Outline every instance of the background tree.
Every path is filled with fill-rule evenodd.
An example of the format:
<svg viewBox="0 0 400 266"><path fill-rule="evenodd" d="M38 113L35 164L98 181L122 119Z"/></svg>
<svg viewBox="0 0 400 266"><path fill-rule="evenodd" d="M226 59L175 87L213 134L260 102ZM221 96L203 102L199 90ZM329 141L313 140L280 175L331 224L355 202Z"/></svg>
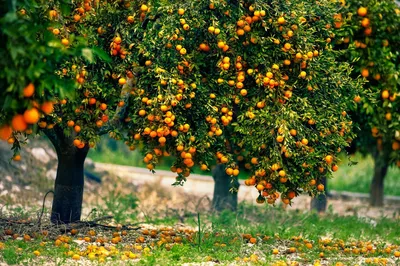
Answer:
<svg viewBox="0 0 400 266"><path fill-rule="evenodd" d="M336 62L338 54L331 46L333 32L327 25L332 23L335 4L330 1L307 3L300 1L277 3L271 1L215 2L204 0L190 2L130 1L91 2L86 0L69 6L71 11L64 14L56 3L41 3L38 10L25 7L27 14L38 12L44 15L50 25L46 29L58 39L55 45L62 51L76 48L81 40L89 49L83 49L83 57L71 56L55 65L52 77L55 81L74 80L76 88L67 97L59 90L49 87L25 96L26 105L3 106L2 131L11 134L16 150L28 131L46 134L55 146L59 161L52 212L52 222L68 222L80 219L83 190L83 163L89 149L93 147L103 133L125 142L132 150L141 147L147 168L152 171L162 156L174 156L175 161L170 169L177 174L175 185L182 185L190 174L191 168L197 163L205 170L216 161L224 166L226 175L238 176L240 170L237 161L242 161L252 176L244 182L255 187L259 192L258 202L274 203L279 195L286 204L303 191L315 196L325 190L320 180L338 169L337 153L353 139L351 119L346 113L347 104L359 93L360 84L349 77L349 64ZM29 76L24 76L24 81L17 84L12 79L6 80L2 96L22 100L22 90L29 82ZM55 99L53 112L39 111L41 98ZM8 24L4 24L3 30L7 35ZM35 87L42 86L39 80L35 80ZM8 132L10 120L13 133ZM111 53L110 61L104 54ZM45 40L38 34L38 41Z"/></svg>
<svg viewBox="0 0 400 266"><path fill-rule="evenodd" d="M335 25L337 36L337 47L345 49L344 60L352 63L354 67L353 77L363 76L368 82L364 84L364 93L369 97L360 97L354 98L357 104L352 115L360 129L353 144L363 155L371 154L375 163L374 174L372 178L370 197L371 205L376 206L382 206L384 197L384 181L388 168L392 165L400 166L400 102L398 97L399 93L399 66L400 54L398 48L400 44L400 11L394 0L388 0L380 1L372 0L354 1L350 0L342 11L335 15Z"/></svg>

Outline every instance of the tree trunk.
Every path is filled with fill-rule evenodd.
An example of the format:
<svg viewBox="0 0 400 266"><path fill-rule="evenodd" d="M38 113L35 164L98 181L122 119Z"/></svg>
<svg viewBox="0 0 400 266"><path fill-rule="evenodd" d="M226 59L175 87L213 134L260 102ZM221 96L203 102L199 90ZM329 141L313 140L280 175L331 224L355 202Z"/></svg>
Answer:
<svg viewBox="0 0 400 266"><path fill-rule="evenodd" d="M323 195L319 195L316 197L312 198L311 203L311 210L315 210L319 213L322 213L326 211L327 205L327 179L325 176L322 180L321 178L321 183L324 185L325 189L325 194Z"/></svg>
<svg viewBox="0 0 400 266"><path fill-rule="evenodd" d="M370 189L370 202L371 206L383 206L384 204L384 179L387 173L388 167L389 167L388 162L386 156L383 155L382 152L377 151L373 154L374 162L374 173Z"/></svg>
<svg viewBox="0 0 400 266"><path fill-rule="evenodd" d="M54 195L51 214L51 222L56 224L65 223L69 223L79 221L81 217L82 206L84 186L84 163L89 150L88 145L81 149L78 148L73 145L73 136L65 136L62 129L55 127L53 131L46 130L45 133L51 141L55 148L58 159L58 166L54 189Z"/></svg>
<svg viewBox="0 0 400 266"><path fill-rule="evenodd" d="M224 169L224 165L217 165L213 171L213 176L215 183L214 188L213 203L213 209L218 211L227 210L236 211L238 202L237 192L240 185L236 176L232 178L226 174ZM230 190L233 189L233 191Z"/></svg>

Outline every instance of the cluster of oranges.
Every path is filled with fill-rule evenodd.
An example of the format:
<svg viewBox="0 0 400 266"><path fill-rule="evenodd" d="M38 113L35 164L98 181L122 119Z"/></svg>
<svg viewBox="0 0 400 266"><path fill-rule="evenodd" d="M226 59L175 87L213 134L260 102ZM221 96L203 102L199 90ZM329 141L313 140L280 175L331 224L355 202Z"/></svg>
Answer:
<svg viewBox="0 0 400 266"><path fill-rule="evenodd" d="M3 125L0 129L0 135L1 139L6 140L12 145L16 140L12 133L15 132L23 132L27 134L32 134L33 130L33 126L38 124L40 128L42 124L39 121L42 116L48 115L52 113L54 107L53 102L49 101L43 102L42 104L38 104L36 101L32 100L31 103L31 107L27 109L22 113L15 114L11 121L11 126L7 125ZM33 98L35 92L35 88L34 84L30 83L23 89L22 93L24 98L28 99ZM18 155L14 157L15 160L19 160L20 156Z"/></svg>
<svg viewBox="0 0 400 266"><path fill-rule="evenodd" d="M122 42L122 41L121 37L118 36L114 38L114 39L110 44L110 52L112 56L118 56L118 54L121 59L125 59L128 52L121 46Z"/></svg>
<svg viewBox="0 0 400 266"><path fill-rule="evenodd" d="M361 75L369 81L365 86L372 90L374 97L372 101L365 96L354 99L357 103L363 103L356 112L360 113L358 120L364 132L370 131L373 139L368 139L369 143L375 142L378 150L390 154L390 162L395 162L400 167L400 153L398 152L400 147L400 131L394 121L396 121L398 105L398 89L394 82L393 77L398 74L397 66L399 55L394 47L400 43L400 39L398 38L400 11L394 2L388 1L375 2L373 1L365 1L362 6L354 2L350 2L350 9L354 11L354 16L337 16L341 23L353 24L357 29L350 32L346 32L342 39L345 47L356 48L353 53L348 53L349 60L356 58L361 58L354 63L356 69ZM374 105L374 112L371 112L371 105ZM361 138L355 140L362 142Z"/></svg>
<svg viewBox="0 0 400 266"><path fill-rule="evenodd" d="M239 2L236 11L229 4L200 0L197 4L189 2L178 6L153 5L152 1L136 3L117 3L121 8L114 12L102 12L116 8L106 2L94 5L89 1L79 2L65 25L63 15L54 9L50 16L53 34L59 36L64 29L87 39L90 45L99 47L114 57L108 63L97 58L92 66L76 58L61 65L60 77L73 79L77 84L75 99L61 99L58 106L64 115L40 120L40 108L29 110L26 123L37 123L42 128L50 128L56 124L73 132L73 143L77 148L93 147L99 132L107 131L111 137L122 140L133 150L144 142L144 162L151 171L163 156L172 154L176 159L171 169L178 174L178 179L189 175L195 164L199 164L203 170L208 170L211 164L222 163L228 175L237 176L243 163L251 178L245 181L256 188L264 199L269 202L281 196L289 200L301 190L320 192L319 179L337 169L336 154L346 139L351 137L349 130L326 132L329 128L348 121L348 116L336 116L337 109L344 110L344 102L354 87L342 72L332 75L336 58L329 47L333 34L326 24L334 18L323 6L288 2L289 10L278 6L270 7L265 3ZM327 165L324 156L331 153L336 162ZM308 16L308 8L317 8L319 16ZM70 44L67 39L64 45L74 49L75 43ZM316 110L322 105L329 105L324 111ZM346 88L346 95L341 98L342 88ZM105 127L111 116L113 123ZM166 10L168 16L158 15ZM89 15L89 11L96 12L96 16ZM138 76L133 85L134 73ZM80 15L79 21L72 15ZM304 179L292 178L303 175ZM296 13L286 11L298 9ZM279 168L273 171L275 163ZM90 71L97 68L102 71Z"/></svg>

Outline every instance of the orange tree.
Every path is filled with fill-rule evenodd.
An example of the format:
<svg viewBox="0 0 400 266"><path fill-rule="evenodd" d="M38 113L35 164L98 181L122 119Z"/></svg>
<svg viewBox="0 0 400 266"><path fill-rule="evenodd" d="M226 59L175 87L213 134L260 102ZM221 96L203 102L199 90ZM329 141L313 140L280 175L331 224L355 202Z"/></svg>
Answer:
<svg viewBox="0 0 400 266"><path fill-rule="evenodd" d="M329 1L304 2L300 1L281 2L271 1L218 1L201 0L186 2L134 1L78 2L69 6L71 11L63 15L60 6L52 2L40 5L41 10L30 9L25 12L39 12L49 23L48 29L67 50L76 48L80 39L88 48L83 50L83 57L72 56L54 66L55 80L74 80L76 89L67 97L58 90L49 88L24 98L27 105L3 106L2 132L18 153L20 143L32 133L45 133L55 146L59 160L52 211L52 221L70 222L80 219L83 190L83 163L89 149L93 147L101 134L123 141L132 149L140 147L149 170L153 171L162 156L174 156L175 160L170 169L177 174L175 185L182 185L190 174L192 168L196 163L204 170L216 162L222 165L226 174L235 177L240 173L239 160L252 175L244 182L259 191L258 203L274 203L279 196L287 204L302 191L314 195L325 191L320 180L338 169L337 153L353 139L352 122L346 112L349 101L359 94L360 82L349 78L350 68L348 63L337 63L338 52L331 48L333 16L337 6ZM2 96L21 99L23 85L7 80L8 90L2 92ZM53 99L53 112L40 111L38 103L44 96ZM109 53L112 60L107 60L103 52ZM34 86L41 86L41 80L36 80ZM28 85L30 78L23 78Z"/></svg>
<svg viewBox="0 0 400 266"><path fill-rule="evenodd" d="M399 88L400 54L398 48L400 44L400 11L394 0L387 0L382 1L370 0L356 1L350 0L342 11L335 15L335 25L337 36L337 47L346 49L344 56L344 61L351 61L354 68L353 77L362 76L369 82L364 84L364 94L370 96L355 98L356 106L352 107L355 121L360 129L358 135L353 144L362 154L371 154L375 163L371 186L370 199L372 205L380 207L383 203L383 188L385 176L390 165L396 165L400 168L400 113Z"/></svg>

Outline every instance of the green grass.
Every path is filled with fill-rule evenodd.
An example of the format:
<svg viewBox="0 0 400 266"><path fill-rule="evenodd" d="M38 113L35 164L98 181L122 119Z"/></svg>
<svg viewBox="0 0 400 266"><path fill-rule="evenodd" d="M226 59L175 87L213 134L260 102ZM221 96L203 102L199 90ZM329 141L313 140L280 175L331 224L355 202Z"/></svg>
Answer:
<svg viewBox="0 0 400 266"><path fill-rule="evenodd" d="M373 159L369 156L365 158L358 154L350 159L358 164L351 166L348 165L348 160L343 156L338 172L334 173L334 178L329 180L328 189L339 191L346 191L362 193L369 193L370 185L373 173ZM143 162L143 156L137 151L130 151L126 146L119 142L103 139L98 148L91 150L89 154L90 158L97 162L134 166L137 167L147 167ZM398 182L400 175L400 169L396 167L391 167L385 179L385 195L389 195L400 196L400 182ZM169 170L170 166L173 162L173 158L165 158L160 164L156 166L156 170ZM197 174L211 176L210 172L201 171L198 166L193 168L193 173ZM247 173L241 173L239 176L240 179L248 178Z"/></svg>
<svg viewBox="0 0 400 266"><path fill-rule="evenodd" d="M328 180L328 188L333 190L342 191L347 191L363 193L369 193L370 185L371 180L372 180L374 164L373 159L369 156L365 158L358 154L350 159L353 161L358 162L356 165L350 166L349 167L347 158L343 158L343 160L338 171L334 175L333 179ZM391 195L400 196L400 184L399 180L400 176L400 169L396 167L391 167L388 172L385 178L384 189L385 195Z"/></svg>
<svg viewBox="0 0 400 266"><path fill-rule="evenodd" d="M189 233L180 233L175 229L176 234L183 237L183 244L164 243L158 244L163 237L161 230L154 239L146 235L144 244L135 244L135 239L142 235L140 231L130 231L116 247L119 252L111 254L106 261L111 261L117 265L179 265L185 263L194 263L209 261L218 262L222 265L230 265L237 260L243 261L252 258L260 265L272 265L280 261L297 261L301 265L312 263L319 258L321 252L323 252L328 266L340 261L348 265L356 261L364 261L369 258L381 257L392 261L392 265L398 265L399 260L395 260L394 251L399 250L400 220L393 220L384 218L373 221L352 216L341 217L329 212L322 217L314 213L282 210L279 206L275 208L267 205L256 206L245 204L240 204L237 213L223 212L219 214L207 213L202 213L199 224L196 213L186 218L185 223L186 228L200 228L200 235L197 231L191 235L191 240L185 238ZM71 250L73 255L86 250L87 245L79 245L71 241L68 248L54 246L54 240L45 239L26 242L19 240L6 240L4 249L0 249L0 260L10 264L38 265L38 261L54 261L61 258L59 265L71 265L66 251ZM179 218L172 215L165 217L157 215L151 218L157 219L158 228L175 225L181 222ZM121 256L125 251L132 251L139 256L140 261L121 261ZM354 250L364 250L368 245L372 245L375 253L367 252L360 254L354 254ZM243 234L247 234L256 239L256 244L249 244L248 239L242 238ZM133 250L132 245L139 245L144 249L149 247L150 252ZM112 231L105 231L100 234L111 240ZM42 253L39 258L34 258L33 250L38 250ZM279 249L279 255L272 255L273 249ZM292 247L297 248L293 254L287 251ZM311 248L304 246L308 242L312 244ZM88 253L82 252L81 257L86 257ZM329 238L328 242L323 242L323 238ZM389 254L385 249L391 246Z"/></svg>

